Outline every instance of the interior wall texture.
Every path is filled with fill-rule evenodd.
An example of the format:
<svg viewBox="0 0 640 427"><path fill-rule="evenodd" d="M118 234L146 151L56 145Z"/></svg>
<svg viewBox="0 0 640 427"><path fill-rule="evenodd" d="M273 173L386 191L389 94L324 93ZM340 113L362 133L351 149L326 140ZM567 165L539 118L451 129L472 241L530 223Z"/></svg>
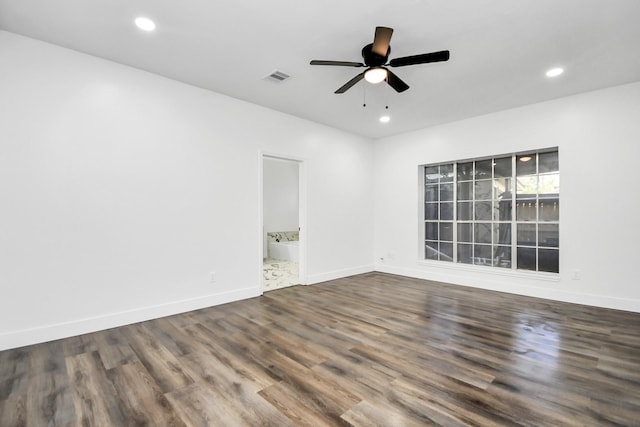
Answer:
<svg viewBox="0 0 640 427"><path fill-rule="evenodd" d="M376 269L386 272L551 299L640 312L640 288L637 283L640 201L636 178L640 156L640 82L587 93L474 118L379 140L374 143L374 220ZM423 212L420 206L419 165L507 154L549 147L559 147L560 175L560 273L556 278L478 266L470 266L420 260L419 248L425 241L418 231Z"/></svg>
<svg viewBox="0 0 640 427"><path fill-rule="evenodd" d="M262 221L260 209L263 152L301 159L306 163L307 284L373 270L371 144L370 140L128 67L2 31L0 34L0 350L55 339L259 295L261 291ZM216 283L210 283L210 272L216 272Z"/></svg>

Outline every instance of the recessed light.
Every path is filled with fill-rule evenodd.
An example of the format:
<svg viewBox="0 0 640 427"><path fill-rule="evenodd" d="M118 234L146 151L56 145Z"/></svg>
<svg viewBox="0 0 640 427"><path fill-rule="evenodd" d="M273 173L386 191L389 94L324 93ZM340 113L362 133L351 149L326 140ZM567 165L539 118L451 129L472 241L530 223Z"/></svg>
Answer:
<svg viewBox="0 0 640 427"><path fill-rule="evenodd" d="M551 69L546 72L546 76L551 78L552 77L556 77L560 75L564 72L564 69L559 67L557 68L553 68Z"/></svg>
<svg viewBox="0 0 640 427"><path fill-rule="evenodd" d="M151 20L148 18L143 17L139 17L135 19L135 23L137 27L145 31L153 31L156 27L155 23Z"/></svg>
<svg viewBox="0 0 640 427"><path fill-rule="evenodd" d="M386 116L381 116L379 119L380 122L383 123L388 123L390 120L390 116L384 115Z"/></svg>

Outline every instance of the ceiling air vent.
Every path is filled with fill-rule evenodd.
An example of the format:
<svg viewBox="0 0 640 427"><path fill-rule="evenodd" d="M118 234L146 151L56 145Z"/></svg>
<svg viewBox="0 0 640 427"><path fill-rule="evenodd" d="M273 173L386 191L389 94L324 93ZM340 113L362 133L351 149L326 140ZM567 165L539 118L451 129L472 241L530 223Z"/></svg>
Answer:
<svg viewBox="0 0 640 427"><path fill-rule="evenodd" d="M276 83L282 83L290 78L290 75L278 70L276 70L264 77L265 80L270 81Z"/></svg>

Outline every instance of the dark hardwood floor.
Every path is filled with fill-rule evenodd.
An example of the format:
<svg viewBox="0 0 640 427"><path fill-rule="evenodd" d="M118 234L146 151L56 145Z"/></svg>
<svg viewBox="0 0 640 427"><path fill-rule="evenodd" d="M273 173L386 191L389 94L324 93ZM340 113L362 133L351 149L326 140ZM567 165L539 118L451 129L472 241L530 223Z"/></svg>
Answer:
<svg viewBox="0 0 640 427"><path fill-rule="evenodd" d="M377 273L371 273L311 286L281 289L253 299L67 339L0 352L0 426L314 426L565 426L640 425L640 314L540 300Z"/></svg>

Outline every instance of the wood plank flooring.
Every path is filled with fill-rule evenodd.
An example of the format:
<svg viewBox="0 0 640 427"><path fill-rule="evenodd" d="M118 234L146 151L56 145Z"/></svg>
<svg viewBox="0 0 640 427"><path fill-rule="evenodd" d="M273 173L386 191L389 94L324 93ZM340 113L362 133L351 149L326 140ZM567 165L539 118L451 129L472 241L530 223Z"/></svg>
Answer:
<svg viewBox="0 0 640 427"><path fill-rule="evenodd" d="M443 284L378 273L371 273L311 286L298 286L269 292L262 297L48 343L0 352L0 426L426 426L640 426L640 314L567 304Z"/></svg>

